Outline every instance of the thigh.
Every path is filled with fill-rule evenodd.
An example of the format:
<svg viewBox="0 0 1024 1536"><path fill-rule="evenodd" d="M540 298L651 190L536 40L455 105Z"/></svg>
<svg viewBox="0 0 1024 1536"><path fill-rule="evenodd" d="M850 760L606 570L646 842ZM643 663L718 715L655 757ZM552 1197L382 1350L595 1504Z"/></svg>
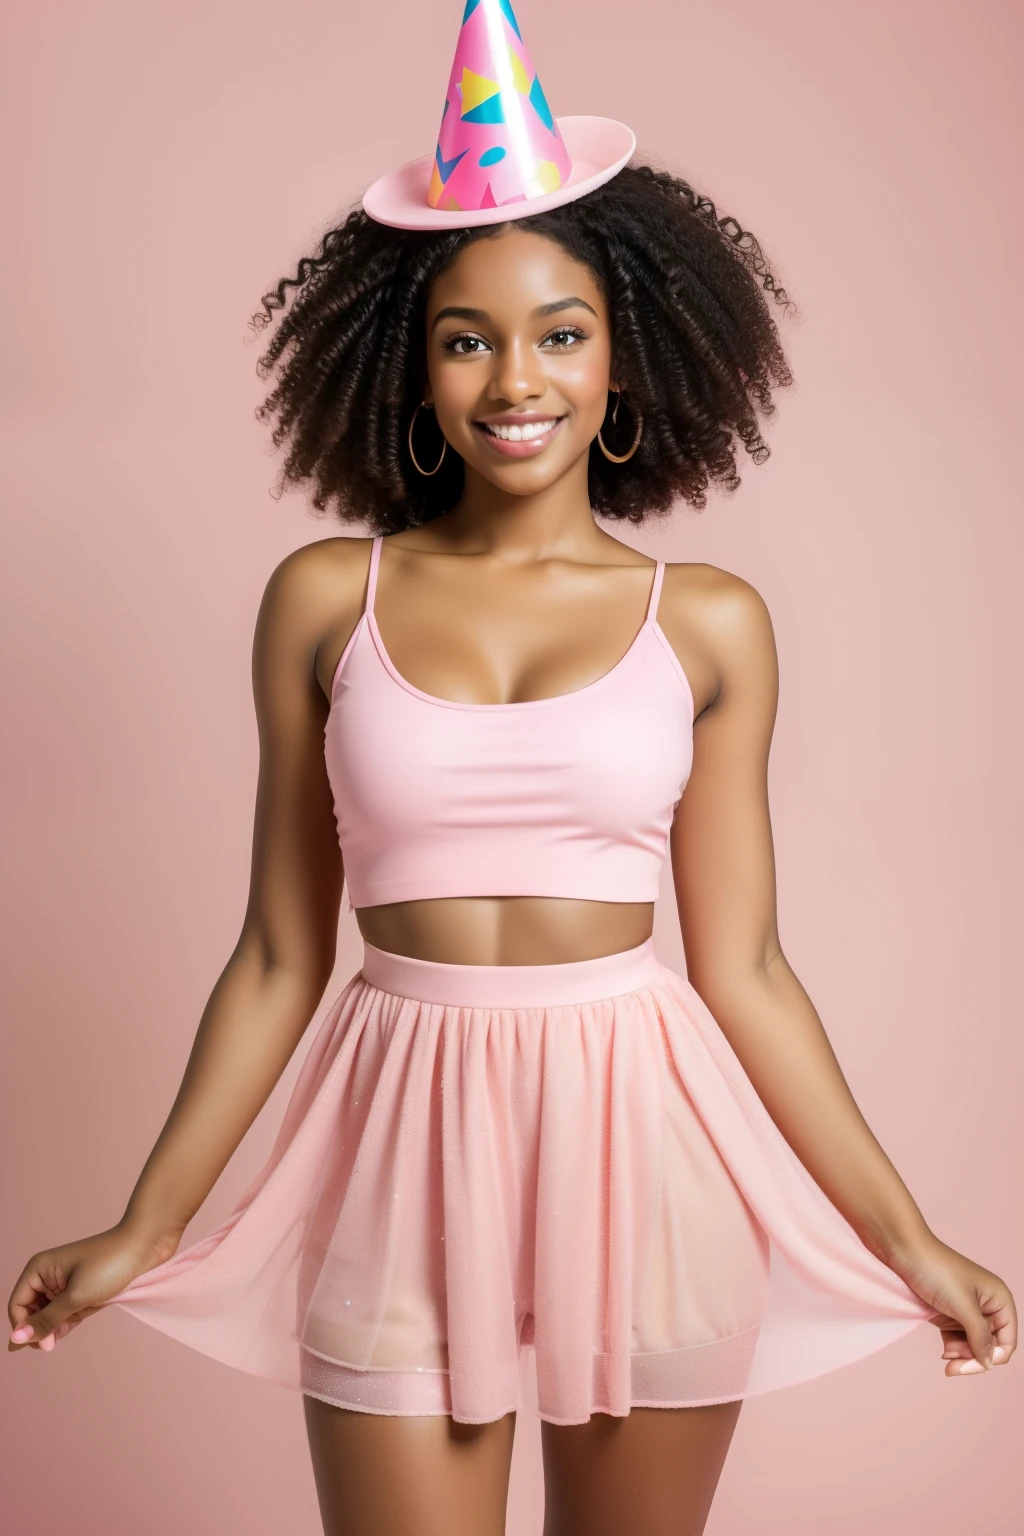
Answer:
<svg viewBox="0 0 1024 1536"><path fill-rule="evenodd" d="M306 1426L325 1536L504 1536L515 1413L483 1425L458 1424L446 1415L383 1415L341 1409L304 1394Z"/></svg>
<svg viewBox="0 0 1024 1536"><path fill-rule="evenodd" d="M738 1402L683 1409L635 1408L623 1418L597 1413L585 1424L562 1426L542 1423L545 1491L544 1536L658 1536L700 1536L704 1528L742 1403Z"/></svg>

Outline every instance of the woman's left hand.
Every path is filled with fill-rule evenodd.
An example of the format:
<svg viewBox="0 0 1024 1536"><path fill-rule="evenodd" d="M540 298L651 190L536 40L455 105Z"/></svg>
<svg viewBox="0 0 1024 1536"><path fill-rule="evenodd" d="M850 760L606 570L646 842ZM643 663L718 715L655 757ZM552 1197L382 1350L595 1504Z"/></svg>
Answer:
<svg viewBox="0 0 1024 1536"><path fill-rule="evenodd" d="M942 1331L946 1376L981 1373L992 1365L1007 1364L1017 1343L1017 1316L1012 1294L1002 1280L932 1236L923 1246L888 1257L887 1262L923 1301L936 1308L940 1314L929 1320Z"/></svg>

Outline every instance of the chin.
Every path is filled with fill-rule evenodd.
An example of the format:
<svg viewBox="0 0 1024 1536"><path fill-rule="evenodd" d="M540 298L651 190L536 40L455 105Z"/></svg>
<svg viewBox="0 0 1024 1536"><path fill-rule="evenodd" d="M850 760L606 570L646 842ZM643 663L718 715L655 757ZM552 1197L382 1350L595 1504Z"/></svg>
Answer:
<svg viewBox="0 0 1024 1536"><path fill-rule="evenodd" d="M559 468L541 471L537 469L525 472L514 470L495 473L493 469L486 471L480 468L479 473L497 488L507 494L526 496L537 494L546 490L564 476L570 466L564 466Z"/></svg>

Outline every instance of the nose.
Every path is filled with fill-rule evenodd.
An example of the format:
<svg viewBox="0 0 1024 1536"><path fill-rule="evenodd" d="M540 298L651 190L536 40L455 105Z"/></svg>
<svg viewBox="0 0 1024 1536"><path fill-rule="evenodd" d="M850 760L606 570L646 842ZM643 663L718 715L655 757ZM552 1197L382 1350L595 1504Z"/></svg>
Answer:
<svg viewBox="0 0 1024 1536"><path fill-rule="evenodd" d="M488 390L489 399L514 406L530 398L537 398L545 393L546 385L541 362L529 341L513 337L494 354L494 364Z"/></svg>

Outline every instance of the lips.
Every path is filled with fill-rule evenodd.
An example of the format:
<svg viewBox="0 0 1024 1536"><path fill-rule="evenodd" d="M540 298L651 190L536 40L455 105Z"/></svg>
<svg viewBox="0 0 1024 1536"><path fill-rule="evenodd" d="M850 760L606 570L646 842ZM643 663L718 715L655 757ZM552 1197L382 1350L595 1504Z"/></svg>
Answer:
<svg viewBox="0 0 1024 1536"><path fill-rule="evenodd" d="M544 450L555 437L565 418L532 414L510 415L472 423L475 429L491 450L505 457L523 457L534 456Z"/></svg>

